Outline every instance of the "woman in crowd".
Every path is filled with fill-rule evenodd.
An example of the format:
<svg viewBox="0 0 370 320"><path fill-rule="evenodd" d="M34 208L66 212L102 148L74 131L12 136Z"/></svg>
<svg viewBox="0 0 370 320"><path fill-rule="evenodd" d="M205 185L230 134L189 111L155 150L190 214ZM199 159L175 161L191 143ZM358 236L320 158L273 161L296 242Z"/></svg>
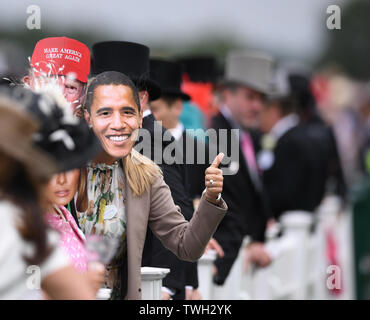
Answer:
<svg viewBox="0 0 370 320"><path fill-rule="evenodd" d="M148 225L165 246L183 260L196 261L203 253L205 247L226 212L227 207L221 196L223 181L222 171L218 167L222 159L222 154L218 155L212 164L206 171L205 181L207 187L190 222L186 221L178 208L174 204L168 186L164 183L159 166L133 149L142 121L142 113L137 89L129 78L122 73L108 71L100 74L91 80L87 92L85 104L85 119L101 142L104 151L87 168L86 193L79 195L79 202L84 204L78 212L79 223L85 234L102 234L121 239L119 250L111 265L110 277L113 288L112 299L141 299L141 278L140 271L143 246Z"/></svg>
<svg viewBox="0 0 370 320"><path fill-rule="evenodd" d="M51 95L39 95L18 87L0 95L0 212L2 219L0 226L0 299L21 299L33 297L41 287L51 299L94 299L95 293L90 283L76 271L59 245L59 237L45 226L43 211L48 210L44 196L49 180L54 173L67 170L83 164L98 151L97 146L84 154L85 159L76 156L81 144L94 142L84 123L75 120L64 112L62 101ZM53 154L44 151L52 150Z"/></svg>
<svg viewBox="0 0 370 320"><path fill-rule="evenodd" d="M85 245L86 238L78 226L72 215L65 206L72 200L78 189L80 174L80 169L74 169L66 172L55 174L50 180L45 190L45 197L48 202L47 207L46 220L49 226L59 232L61 246L65 251L76 270L86 275L91 285L96 292L102 287L105 279L105 269L103 265L98 262L89 263L88 258L88 254Z"/></svg>

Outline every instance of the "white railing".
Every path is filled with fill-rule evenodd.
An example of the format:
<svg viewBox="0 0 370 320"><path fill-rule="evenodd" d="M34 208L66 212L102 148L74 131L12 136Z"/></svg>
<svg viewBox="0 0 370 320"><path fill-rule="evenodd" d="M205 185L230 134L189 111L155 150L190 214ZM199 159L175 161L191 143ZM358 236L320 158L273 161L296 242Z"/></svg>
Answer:
<svg viewBox="0 0 370 320"><path fill-rule="evenodd" d="M170 272L170 269L166 268L146 267L142 267L141 270L142 294L142 300L161 300L162 296L162 281L165 276ZM111 289L107 288L103 288L98 290L97 296L97 300L109 300L111 293Z"/></svg>
<svg viewBox="0 0 370 320"><path fill-rule="evenodd" d="M143 267L141 268L142 290L142 300L161 300L162 296L162 281L165 276L171 271L167 268Z"/></svg>
<svg viewBox="0 0 370 320"><path fill-rule="evenodd" d="M215 261L217 254L215 250L208 250L198 261L198 273L199 285L198 289L202 296L203 300L208 300L212 298L213 283L212 282L212 272L213 262Z"/></svg>
<svg viewBox="0 0 370 320"><path fill-rule="evenodd" d="M251 266L246 272L245 263L245 249L250 239L244 241L237 258L224 285L220 286L208 283L212 272L212 265L207 264L208 272L201 262L198 272L203 268L199 277L199 289L204 297L217 300L224 299L230 300L241 299L269 300L286 299L332 299L333 297L330 293L326 283L328 277L327 270L329 263L326 254L327 250L326 236L329 231L333 233L337 241L339 250L338 257L343 279L343 291L337 299L353 299L354 295L353 291L352 240L351 212L339 213L339 201L334 197L327 197L315 214L299 211L286 212L281 218L279 226L283 232L283 236L277 237L277 230L268 230L265 248L271 256L273 261L268 267L262 268ZM314 216L316 220L313 233L311 230L314 221Z"/></svg>

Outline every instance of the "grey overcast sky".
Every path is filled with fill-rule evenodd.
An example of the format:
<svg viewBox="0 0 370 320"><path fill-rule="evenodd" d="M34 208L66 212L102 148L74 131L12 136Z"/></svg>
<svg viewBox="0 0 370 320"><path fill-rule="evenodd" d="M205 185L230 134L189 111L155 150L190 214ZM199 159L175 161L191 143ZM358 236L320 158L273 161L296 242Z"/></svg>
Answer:
<svg viewBox="0 0 370 320"><path fill-rule="evenodd" d="M194 0L94 0L86 1L72 0L1 0L0 9L0 28L25 27L28 16L26 10L29 5L38 5L41 10L41 26L55 26L66 31L70 28L77 28L90 31L101 30L110 34L112 39L133 41L146 43L165 42L184 42L209 33L224 34L228 35L233 34L241 43L258 48L265 48L281 52L285 52L310 59L318 54L323 47L325 39L327 14L325 9L331 4L337 4L341 7L347 0Z"/></svg>

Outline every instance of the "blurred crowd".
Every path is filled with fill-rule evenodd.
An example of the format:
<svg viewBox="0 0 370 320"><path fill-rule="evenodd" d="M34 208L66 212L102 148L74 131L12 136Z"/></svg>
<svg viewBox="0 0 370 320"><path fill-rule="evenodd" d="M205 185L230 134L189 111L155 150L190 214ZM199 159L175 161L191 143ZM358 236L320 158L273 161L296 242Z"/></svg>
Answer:
<svg viewBox="0 0 370 320"><path fill-rule="evenodd" d="M265 247L267 233L274 228L284 214L298 210L313 215L326 196L335 195L340 199L342 208L351 206L351 189L370 173L370 87L368 83L355 81L331 69L309 70L290 61L279 61L270 53L257 50L231 50L222 64L214 54L165 57L151 56L150 48L143 44L123 41L98 42L89 48L77 39L56 37L41 39L30 54L30 64L28 70L20 70L16 47L9 44L0 46L0 132L0 195L0 210L7 223L1 224L0 271L0 299L93 299L101 288L112 289L111 299L141 299L140 266L169 268L170 272L163 280L162 299L189 300L203 299L198 289L197 259L207 250L216 250L217 255L212 272L214 285L224 285L246 236L251 240L246 248L249 263L262 268L270 265L273 259ZM106 259L92 258L88 247L91 235L117 240L101 250L112 256ZM30 288L26 270L31 265L41 266L41 288ZM23 226L13 223L20 215ZM35 257L23 256L33 251ZM135 131L139 137L133 141Z"/></svg>

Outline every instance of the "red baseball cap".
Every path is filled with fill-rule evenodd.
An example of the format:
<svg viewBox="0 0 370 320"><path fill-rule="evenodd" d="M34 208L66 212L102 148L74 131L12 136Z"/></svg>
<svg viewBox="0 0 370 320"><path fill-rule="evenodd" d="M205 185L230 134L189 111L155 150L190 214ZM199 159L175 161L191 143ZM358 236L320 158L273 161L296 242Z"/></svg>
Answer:
<svg viewBox="0 0 370 320"><path fill-rule="evenodd" d="M86 83L87 81L90 70L90 53L88 48L85 44L73 39L65 37L51 37L49 38L44 38L36 43L31 60L31 67L35 75L61 75L66 76L71 74L75 76L77 80Z"/></svg>

